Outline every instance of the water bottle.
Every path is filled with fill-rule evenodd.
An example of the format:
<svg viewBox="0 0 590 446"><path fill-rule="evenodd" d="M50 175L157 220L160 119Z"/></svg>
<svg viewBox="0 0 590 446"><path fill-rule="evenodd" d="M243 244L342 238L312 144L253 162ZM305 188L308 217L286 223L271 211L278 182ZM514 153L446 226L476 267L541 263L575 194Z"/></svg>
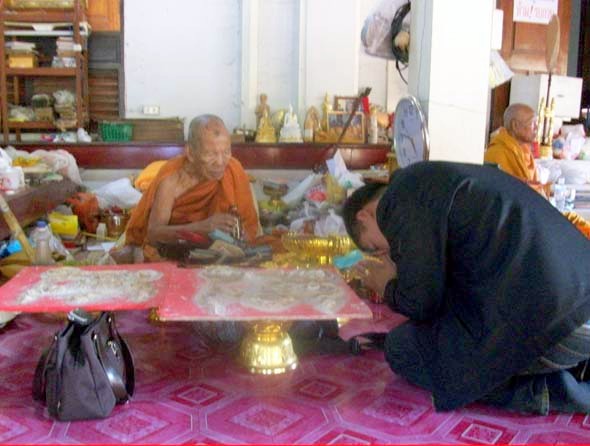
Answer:
<svg viewBox="0 0 590 446"><path fill-rule="evenodd" d="M45 221L37 221L33 238L35 243L35 258L33 263L36 265L51 265L55 263L52 257L52 252L50 242L52 235Z"/></svg>
<svg viewBox="0 0 590 446"><path fill-rule="evenodd" d="M555 206L560 212L564 212L566 209L566 201L567 189L565 185L565 178L561 177L554 186L554 194Z"/></svg>

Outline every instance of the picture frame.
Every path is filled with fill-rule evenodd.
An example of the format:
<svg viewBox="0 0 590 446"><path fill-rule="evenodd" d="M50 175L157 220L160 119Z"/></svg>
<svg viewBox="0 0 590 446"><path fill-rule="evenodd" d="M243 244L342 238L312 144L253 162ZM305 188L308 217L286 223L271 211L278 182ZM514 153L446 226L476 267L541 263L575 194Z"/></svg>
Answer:
<svg viewBox="0 0 590 446"><path fill-rule="evenodd" d="M355 100L358 98L354 96L335 96L334 98L333 111L352 112Z"/></svg>
<svg viewBox="0 0 590 446"><path fill-rule="evenodd" d="M327 142L337 142L340 135L347 121L350 114L349 112L339 111L329 111L327 115ZM341 142L346 143L365 143L365 115L361 112L357 112L353 117L352 121Z"/></svg>

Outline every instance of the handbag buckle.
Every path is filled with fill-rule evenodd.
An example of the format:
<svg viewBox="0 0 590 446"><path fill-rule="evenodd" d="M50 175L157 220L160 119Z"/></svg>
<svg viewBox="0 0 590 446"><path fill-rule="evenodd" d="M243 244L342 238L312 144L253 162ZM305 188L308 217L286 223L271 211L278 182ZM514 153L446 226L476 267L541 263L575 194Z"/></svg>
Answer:
<svg viewBox="0 0 590 446"><path fill-rule="evenodd" d="M113 340L109 340L108 342L107 340L107 345L112 351L116 358L117 357L118 359L119 355L119 351L118 348L117 343L112 341Z"/></svg>
<svg viewBox="0 0 590 446"><path fill-rule="evenodd" d="M82 309L76 309L69 312L67 317L69 321L70 321L83 326L89 325L92 320L91 314Z"/></svg>

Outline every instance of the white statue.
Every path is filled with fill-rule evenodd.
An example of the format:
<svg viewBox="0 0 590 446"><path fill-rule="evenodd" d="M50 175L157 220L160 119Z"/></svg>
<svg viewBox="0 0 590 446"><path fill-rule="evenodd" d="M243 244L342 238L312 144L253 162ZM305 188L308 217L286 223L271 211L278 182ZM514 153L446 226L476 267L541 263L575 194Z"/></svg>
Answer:
<svg viewBox="0 0 590 446"><path fill-rule="evenodd" d="M280 133L279 142L296 142L298 143L303 142L302 137L301 130L298 121L297 115L293 112L292 107L293 106L289 105L289 111L285 115L282 127Z"/></svg>

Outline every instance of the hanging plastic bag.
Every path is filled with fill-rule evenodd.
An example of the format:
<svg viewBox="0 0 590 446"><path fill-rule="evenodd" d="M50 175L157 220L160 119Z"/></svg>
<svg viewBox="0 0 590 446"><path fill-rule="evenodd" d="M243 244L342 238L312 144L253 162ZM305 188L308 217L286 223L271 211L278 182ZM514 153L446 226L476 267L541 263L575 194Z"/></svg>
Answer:
<svg viewBox="0 0 590 446"><path fill-rule="evenodd" d="M396 58L392 49L392 46L395 36L392 35L392 21L397 11L410 1L406 0L383 0L371 14L365 20L361 33L361 39L365 52L370 55L395 60ZM410 13L408 13L402 21L402 31L408 34L410 26Z"/></svg>

